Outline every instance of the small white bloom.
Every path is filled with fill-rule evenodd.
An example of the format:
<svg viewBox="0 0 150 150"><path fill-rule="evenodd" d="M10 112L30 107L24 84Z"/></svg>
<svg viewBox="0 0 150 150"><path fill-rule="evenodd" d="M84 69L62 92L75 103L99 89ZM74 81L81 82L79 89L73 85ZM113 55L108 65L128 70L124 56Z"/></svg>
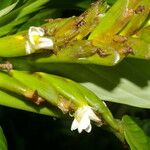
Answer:
<svg viewBox="0 0 150 150"><path fill-rule="evenodd" d="M74 116L75 118L73 121L71 128L72 131L78 129L79 134L80 133L84 130L89 133L90 132L92 128L91 125L90 120L97 122L100 122L101 121L100 118L98 118L90 106L84 106L82 107L77 109L77 111L76 111Z"/></svg>
<svg viewBox="0 0 150 150"><path fill-rule="evenodd" d="M43 28L39 27L33 27L33 26L29 28L28 33L28 40L26 42L26 53L29 54L36 50L43 49L53 49L53 45L54 45L53 41L50 37L46 37L45 34L45 32Z"/></svg>

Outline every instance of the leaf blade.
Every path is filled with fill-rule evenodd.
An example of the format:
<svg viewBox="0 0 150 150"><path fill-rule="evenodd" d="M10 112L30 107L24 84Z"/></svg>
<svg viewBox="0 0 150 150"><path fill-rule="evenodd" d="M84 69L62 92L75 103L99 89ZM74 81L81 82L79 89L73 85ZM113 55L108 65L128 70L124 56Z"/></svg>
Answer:
<svg viewBox="0 0 150 150"><path fill-rule="evenodd" d="M150 141L149 139L142 129L128 116L127 115L122 118L122 122L124 130L125 137L127 141L130 146L131 150L148 150L150 145Z"/></svg>
<svg viewBox="0 0 150 150"><path fill-rule="evenodd" d="M19 0L16 1L16 2L11 5L10 5L5 8L1 10L0 11L0 17L1 17L7 14L15 8L19 1Z"/></svg>
<svg viewBox="0 0 150 150"><path fill-rule="evenodd" d="M7 146L7 142L2 129L0 126L0 149L3 150L7 150L8 149Z"/></svg>

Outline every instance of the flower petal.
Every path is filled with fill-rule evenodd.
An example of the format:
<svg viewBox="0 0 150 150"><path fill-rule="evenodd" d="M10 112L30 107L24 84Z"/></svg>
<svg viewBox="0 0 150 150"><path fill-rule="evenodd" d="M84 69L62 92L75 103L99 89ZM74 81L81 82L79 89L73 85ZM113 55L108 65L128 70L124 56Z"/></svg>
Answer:
<svg viewBox="0 0 150 150"><path fill-rule="evenodd" d="M35 27L33 26L29 28L28 35L29 39L32 45L33 44L34 46L35 42L35 37L39 36L40 37L44 36L45 32L44 31L41 27Z"/></svg>
<svg viewBox="0 0 150 150"><path fill-rule="evenodd" d="M81 133L82 131L87 129L88 127L89 129L90 124L91 126L89 116L85 115L87 116L83 116L80 121L79 123L78 132Z"/></svg>
<svg viewBox="0 0 150 150"><path fill-rule="evenodd" d="M71 127L71 131L78 129L79 124L77 120L75 119L74 119L72 124Z"/></svg>
<svg viewBox="0 0 150 150"><path fill-rule="evenodd" d="M90 133L92 129L91 123L85 130L87 133Z"/></svg>
<svg viewBox="0 0 150 150"><path fill-rule="evenodd" d="M52 39L44 37L42 38L40 38L39 41L40 43L37 45L38 49L52 49L53 47L53 43Z"/></svg>

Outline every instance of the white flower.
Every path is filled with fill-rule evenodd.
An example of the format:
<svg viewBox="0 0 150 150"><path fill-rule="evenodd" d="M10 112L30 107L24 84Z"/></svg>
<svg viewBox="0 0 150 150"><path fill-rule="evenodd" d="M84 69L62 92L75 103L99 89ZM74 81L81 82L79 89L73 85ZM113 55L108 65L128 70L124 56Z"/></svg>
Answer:
<svg viewBox="0 0 150 150"><path fill-rule="evenodd" d="M90 120L97 122L101 122L100 118L98 118L90 106L84 106L82 107L77 109L77 111L76 111L74 116L75 118L73 121L71 128L72 131L78 129L79 134L80 133L84 130L89 133L89 131L90 133L92 128L91 125Z"/></svg>
<svg viewBox="0 0 150 150"><path fill-rule="evenodd" d="M33 26L29 28L28 33L28 40L26 42L26 53L29 54L35 51L35 50L44 49L51 49L49 50L53 49L53 44L54 46L53 40L49 37L47 37L46 38L44 29L40 27L35 27Z"/></svg>

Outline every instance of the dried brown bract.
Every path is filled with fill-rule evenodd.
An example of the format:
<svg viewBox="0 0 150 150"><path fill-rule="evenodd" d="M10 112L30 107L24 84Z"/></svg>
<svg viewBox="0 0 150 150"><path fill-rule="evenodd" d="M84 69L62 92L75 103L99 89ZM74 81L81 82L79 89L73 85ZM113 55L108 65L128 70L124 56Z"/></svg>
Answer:
<svg viewBox="0 0 150 150"><path fill-rule="evenodd" d="M6 63L0 64L0 70L8 70L9 71L13 69L13 65L8 61L4 62Z"/></svg>

